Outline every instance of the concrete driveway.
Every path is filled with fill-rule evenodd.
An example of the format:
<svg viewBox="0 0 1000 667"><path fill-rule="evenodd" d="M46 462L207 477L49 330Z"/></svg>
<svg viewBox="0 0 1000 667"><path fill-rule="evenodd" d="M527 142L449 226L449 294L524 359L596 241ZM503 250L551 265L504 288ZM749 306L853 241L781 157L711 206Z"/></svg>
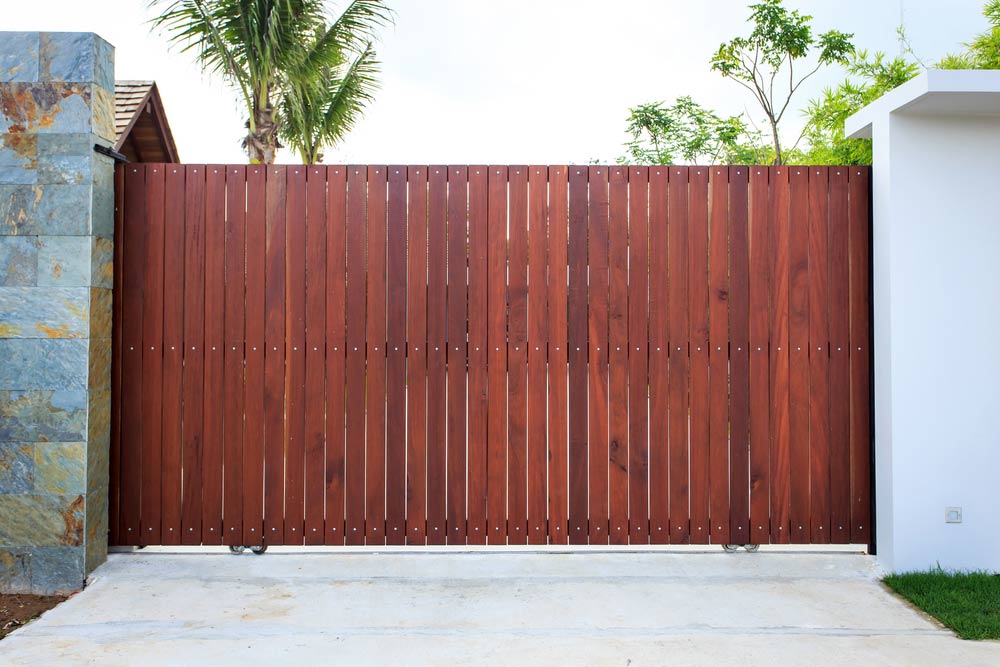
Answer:
<svg viewBox="0 0 1000 667"><path fill-rule="evenodd" d="M216 553L115 553L93 576L87 590L0 642L0 664L25 666L76 665L298 665L471 665L783 665L999 665L1000 644L962 642L881 588L872 558L851 554L678 552L608 553L282 553L276 549L262 557Z"/></svg>

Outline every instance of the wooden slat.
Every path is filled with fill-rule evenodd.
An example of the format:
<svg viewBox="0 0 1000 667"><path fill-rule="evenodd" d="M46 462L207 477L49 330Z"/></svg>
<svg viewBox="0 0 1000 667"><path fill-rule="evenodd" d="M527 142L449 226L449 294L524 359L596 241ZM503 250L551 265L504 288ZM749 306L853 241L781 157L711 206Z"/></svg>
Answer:
<svg viewBox="0 0 1000 667"><path fill-rule="evenodd" d="M709 403L710 421L709 442L711 543L730 544L729 441L729 385L728 352L729 318L728 305L730 288L728 262L729 173L725 167L712 167L709 171L710 191L709 248L710 320L709 343Z"/></svg>
<svg viewBox="0 0 1000 667"><path fill-rule="evenodd" d="M535 165L529 168L528 217L528 333L527 344L528 348L527 457L528 470L527 485L527 511L528 541L532 544L545 544L547 540L547 371L546 363L547 347L547 192L547 167Z"/></svg>
<svg viewBox="0 0 1000 667"><path fill-rule="evenodd" d="M346 251L347 237L347 168L343 166L326 167L326 216L327 269L326 278L326 330L325 335L326 357L326 427L325 498L325 544L341 545L345 543L346 479L346 430L345 391L347 350L346 325L348 276Z"/></svg>
<svg viewBox="0 0 1000 667"><path fill-rule="evenodd" d="M225 165L207 165L206 170L205 243L205 395L213 403L224 395L224 318L226 179ZM203 482L201 543L206 544L222 544L224 436L221 403L204 411L204 440L202 456Z"/></svg>
<svg viewBox="0 0 1000 667"><path fill-rule="evenodd" d="M468 460L467 523L468 543L485 545L487 538L487 387L487 322L488 302L487 298L488 254L488 189L487 166L469 166L469 256L468 329L469 338L468 387L468 435L467 454Z"/></svg>
<svg viewBox="0 0 1000 667"><path fill-rule="evenodd" d="M304 543L311 545L324 544L325 527L324 523L326 478L325 427L325 355L327 282L326 267L327 245L327 215L326 168L319 166L306 167L305 268L305 363L304 436Z"/></svg>
<svg viewBox="0 0 1000 667"><path fill-rule="evenodd" d="M347 167L346 260L347 281L346 292L346 405L345 508L346 518L345 533L346 543L350 545L364 545L365 529L365 392L361 388L365 386L366 266L366 233L367 169L356 165Z"/></svg>
<svg viewBox="0 0 1000 667"><path fill-rule="evenodd" d="M142 468L141 495L142 500L139 541L143 544L157 544L161 542L162 405L162 365L164 258L164 206L165 184L162 164L145 166L145 255L142 274L143 282L141 402L142 427L141 432L141 464Z"/></svg>
<svg viewBox="0 0 1000 667"><path fill-rule="evenodd" d="M447 377L448 423L447 481L448 495L447 520L449 544L466 544L466 462L467 376L467 303L468 181L467 167L450 167L448 173L448 286Z"/></svg>
<svg viewBox="0 0 1000 667"><path fill-rule="evenodd" d="M508 292L509 305L508 322L508 458L507 462L508 504L508 543L525 545L528 528L527 515L527 309L528 269L527 265L528 241L527 217L528 209L528 178L527 165L509 166L509 220L508 225L509 245Z"/></svg>
<svg viewBox="0 0 1000 667"><path fill-rule="evenodd" d="M406 533L406 349L407 261L406 236L407 176L405 167L396 165L388 167L386 299L386 541L390 544L404 544Z"/></svg>
<svg viewBox="0 0 1000 667"><path fill-rule="evenodd" d="M182 379L184 303L184 280L171 279L164 282L163 303L162 422L161 475L161 543L169 545L179 544L181 535L182 492L182 453L183 445L182 420ZM164 276L179 276L184 274L185 230L185 169L176 165L165 167L164 224ZM116 271L117 278L121 271Z"/></svg>
<svg viewBox="0 0 1000 667"><path fill-rule="evenodd" d="M809 478L809 400L810 390L808 349L809 321L808 190L808 169L801 167L790 167L789 172L790 183L789 246L789 351L790 508L790 542L795 543L808 543L810 532Z"/></svg>
<svg viewBox="0 0 1000 667"><path fill-rule="evenodd" d="M789 243L790 239L789 218L789 177L787 167L769 167L769 217L768 222L770 313L769 323L770 339L770 411L769 420L771 435L770 464L770 543L788 543L790 539L791 504L790 493L790 453L791 447L789 385Z"/></svg>
<svg viewBox="0 0 1000 667"><path fill-rule="evenodd" d="M657 544L669 543L671 530L670 515L669 373L670 347L670 301L668 264L673 265L669 260L668 204L669 184L669 166L656 166L649 170L649 257L662 259L650 262L649 275L649 441L650 541Z"/></svg>
<svg viewBox="0 0 1000 667"><path fill-rule="evenodd" d="M285 418L286 432L284 470L284 527L283 540L285 544L303 544L304 538L305 415L306 345L305 333L306 325L306 168L302 166L291 166L287 168L286 212L286 250L285 375Z"/></svg>
<svg viewBox="0 0 1000 667"><path fill-rule="evenodd" d="M608 215L608 172L605 166L590 166L588 175L589 185L589 279L590 283L588 317L589 351L588 359L589 459L589 539L591 544L608 544L608 538L608 292Z"/></svg>
<svg viewBox="0 0 1000 667"><path fill-rule="evenodd" d="M688 276L690 313L689 331L690 375L690 397L689 402L691 418L689 441L690 482L689 487L690 519L690 542L700 544L708 544L710 533L710 398L708 345L710 329L709 310L709 191L708 167L694 167L689 170L689 196L688 209L689 231L689 272Z"/></svg>
<svg viewBox="0 0 1000 667"><path fill-rule="evenodd" d="M507 532L507 455L507 330L506 314L507 308L506 287L507 219L507 168L491 165L488 170L488 212L487 345L488 387L487 496L488 542L492 544L505 544Z"/></svg>
<svg viewBox="0 0 1000 667"><path fill-rule="evenodd" d="M668 329L670 351L668 375L670 413L669 418L669 464L670 502L669 541L676 544L689 542L689 467L690 463L688 433L690 412L689 401L690 366L689 353L689 266L688 169L684 167L670 167L668 176L669 186L668 219L670 280L669 285L670 316Z"/></svg>
<svg viewBox="0 0 1000 667"><path fill-rule="evenodd" d="M284 478L285 414L286 276L286 214L287 168L282 166L268 166L266 170L266 196L265 215L266 237L265 272L265 355L264 360L265 382L264 409L265 432L264 451L264 541L268 544L282 544L284 535Z"/></svg>
<svg viewBox="0 0 1000 667"><path fill-rule="evenodd" d="M648 349L648 169L644 167L629 167L629 176L629 355L629 539L631 544L640 544L648 542Z"/></svg>
<svg viewBox="0 0 1000 667"><path fill-rule="evenodd" d="M828 282L830 349L830 511L830 536L833 543L849 543L851 534L850 399L850 308L848 167L831 167L829 171L829 207Z"/></svg>
<svg viewBox="0 0 1000 667"><path fill-rule="evenodd" d="M849 177L849 225L850 297L851 431L851 543L867 544L871 541L870 512L871 474L870 468L871 444L871 424L870 361L872 357L870 334L870 197L869 193L870 167L851 167Z"/></svg>
<svg viewBox="0 0 1000 667"><path fill-rule="evenodd" d="M122 280L123 272L124 210L125 200L124 193L126 164L116 162L114 174L114 263L112 303L113 301L111 404L111 412L109 460L109 498L108 513L109 544L114 545L122 544L120 532L121 444L122 366L123 361L122 348L122 331L123 295Z"/></svg>
<svg viewBox="0 0 1000 667"><path fill-rule="evenodd" d="M366 501L365 510L366 544L385 544L386 373L386 260L387 226L386 213L387 178L385 166L368 166L367 243L367 312L366 329L367 351L366 414Z"/></svg>
<svg viewBox="0 0 1000 667"><path fill-rule="evenodd" d="M264 494L264 431L265 381L264 376L265 320L266 209L267 205L266 168L257 166L247 167L246 288L246 335L245 430L243 480L243 545L261 545L263 538Z"/></svg>
<svg viewBox="0 0 1000 667"><path fill-rule="evenodd" d="M626 167L609 168L609 332L608 336L609 368L609 538L613 544L628 544L628 494L628 320L628 185Z"/></svg>
<svg viewBox="0 0 1000 667"><path fill-rule="evenodd" d="M549 170L549 264L548 318L549 408L548 418L549 492L548 515L549 544L565 544L567 540L568 514L567 387L567 298L568 190L567 166L551 166Z"/></svg>
<svg viewBox="0 0 1000 667"><path fill-rule="evenodd" d="M730 443L730 469L731 481L730 502L731 538L738 544L749 543L749 454L748 449L749 427L749 241L748 204L748 167L730 167Z"/></svg>
<svg viewBox="0 0 1000 667"><path fill-rule="evenodd" d="M749 253L750 281L749 290L750 318L749 326L750 364L750 447L749 455L750 493L750 542L756 544L768 544L770 535L769 514L770 491L769 486L770 444L769 417L769 376L768 353L769 306L768 267L768 211L769 203L767 167L751 167L750 186Z"/></svg>
<svg viewBox="0 0 1000 667"><path fill-rule="evenodd" d="M183 486L181 544L199 544L201 540L202 498L202 457L204 438L204 334L205 276L205 166L187 165L186 169L184 300L183 423L183 437L184 443L182 456Z"/></svg>
<svg viewBox="0 0 1000 667"><path fill-rule="evenodd" d="M588 211L588 170L581 166L569 167L569 224L568 255L569 273L567 326L568 387L568 518L568 538L571 543L586 544L589 531L587 506L588 458L588 371L587 367L588 347L588 259L587 255Z"/></svg>
<svg viewBox="0 0 1000 667"><path fill-rule="evenodd" d="M121 543L131 545L140 544L140 521L142 466L141 461L142 445L142 316L143 312L142 297L145 250L145 167L136 164L127 170L125 178L125 216L123 226L123 250L124 264L123 295L121 409L121 462L120 523L119 532Z"/></svg>
<svg viewBox="0 0 1000 667"><path fill-rule="evenodd" d="M427 353L427 539L429 544L445 544L447 527L446 495L447 491L447 427L446 376L447 269L446 264L447 168L439 165L429 167L428 222Z"/></svg>
<svg viewBox="0 0 1000 667"><path fill-rule="evenodd" d="M408 544L424 544L426 520L426 354L427 328L426 324L427 212L427 169L423 167L409 167L407 171L408 187L408 203L407 232L408 236L407 313L407 339L408 343L407 368L407 467L406 480L407 516L406 527Z"/></svg>
<svg viewBox="0 0 1000 667"><path fill-rule="evenodd" d="M808 220L809 288L809 361L810 386L809 407L811 543L830 543L830 442L828 292L828 170L824 167L809 167L809 216Z"/></svg>
<svg viewBox="0 0 1000 667"><path fill-rule="evenodd" d="M230 545L243 545L243 488L245 388L244 379L245 331L246 211L246 168L241 165L223 167L226 172L226 214L224 226L225 241L224 258L225 284L224 289L223 384L224 483L223 492L223 543Z"/></svg>

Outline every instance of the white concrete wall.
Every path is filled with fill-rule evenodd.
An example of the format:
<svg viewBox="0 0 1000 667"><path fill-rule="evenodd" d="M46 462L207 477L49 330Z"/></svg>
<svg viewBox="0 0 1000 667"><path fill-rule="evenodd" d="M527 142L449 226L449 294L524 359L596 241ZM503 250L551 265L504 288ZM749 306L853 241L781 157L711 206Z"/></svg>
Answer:
<svg viewBox="0 0 1000 667"><path fill-rule="evenodd" d="M1000 569L1000 116L911 114L901 109L872 124L876 160L873 168L875 381L877 542L880 563L888 570L901 571L934 567ZM945 523L945 507L961 506L963 523Z"/></svg>

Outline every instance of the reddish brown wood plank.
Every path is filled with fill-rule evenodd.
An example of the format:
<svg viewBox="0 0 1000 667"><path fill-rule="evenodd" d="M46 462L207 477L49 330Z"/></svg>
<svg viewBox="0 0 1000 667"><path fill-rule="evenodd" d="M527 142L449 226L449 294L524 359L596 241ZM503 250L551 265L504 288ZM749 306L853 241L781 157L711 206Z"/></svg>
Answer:
<svg viewBox="0 0 1000 667"><path fill-rule="evenodd" d="M532 544L545 544L547 540L547 343L547 216L548 168L536 165L529 168L528 217L528 336L527 341L528 351L527 456L528 460L527 501L528 542Z"/></svg>
<svg viewBox="0 0 1000 667"><path fill-rule="evenodd" d="M346 543L350 545L364 545L365 526L365 393L366 319L366 233L367 169L356 165L347 167L346 260L347 283L346 288L346 404L345 501L346 524L345 529Z"/></svg>
<svg viewBox="0 0 1000 667"><path fill-rule="evenodd" d="M769 513L770 492L769 485L770 446L769 419L769 372L768 357L769 299L768 272L768 215L769 205L768 172L766 167L750 167L750 257L749 261L750 273L749 299L750 307L749 337L750 353L750 449L749 455L750 475L750 541L755 544L767 544L770 536Z"/></svg>
<svg viewBox="0 0 1000 667"><path fill-rule="evenodd" d="M207 165L206 172L205 236L206 240L205 263L205 398L213 404L223 397L224 386L224 343L225 221L226 210L225 191L225 167L221 165ZM202 455L203 484L202 501L202 529L201 540L203 544L222 544L223 486L223 424L221 404L204 411L204 439Z"/></svg>
<svg viewBox="0 0 1000 667"><path fill-rule="evenodd" d="M851 167L849 177L849 223L850 299L851 429L851 542L866 544L871 541L870 514L871 473L870 469L871 443L871 413L870 362L872 357L870 335L870 172L870 167Z"/></svg>
<svg viewBox="0 0 1000 667"><path fill-rule="evenodd" d="M183 488L181 538L182 544L199 544L201 540L202 498L202 457L204 438L204 336L206 241L205 218L205 167L200 165L186 165L184 301L183 421L183 449L182 456Z"/></svg>
<svg viewBox="0 0 1000 667"><path fill-rule="evenodd" d="M670 481L669 414L670 298L668 276L669 245L668 222L669 166L656 166L649 170L649 244L650 250L649 285L649 437L650 541L657 544L667 544L670 538Z"/></svg>
<svg viewBox="0 0 1000 667"><path fill-rule="evenodd" d="M224 437L223 542L228 545L244 545L242 524L243 510L242 497L244 438L245 388L244 382L245 336L245 263L246 201L246 168L240 165L222 167L226 170L226 203L224 263L225 267L223 356L224 362L223 429Z"/></svg>
<svg viewBox="0 0 1000 667"><path fill-rule="evenodd" d="M448 478L448 501L447 520L449 544L464 544L466 540L466 436L467 398L466 375L468 353L467 346L467 309L468 175L466 167L450 167L448 174L448 322L447 342L448 380L448 450L447 454Z"/></svg>
<svg viewBox="0 0 1000 667"><path fill-rule="evenodd" d="M123 357L122 352L122 277L124 273L123 256L123 239L125 172L128 168L122 163L116 163L114 174L114 249L113 291L112 364L111 408L111 440L109 454L109 542L112 546L122 544L119 532L120 525L121 447L121 405L122 395L121 386Z"/></svg>
<svg viewBox="0 0 1000 667"><path fill-rule="evenodd" d="M850 441L850 307L848 175L849 167L831 167L829 171L829 210L828 275L830 350L830 518L830 541L837 543L849 543L851 535L850 499L851 495Z"/></svg>
<svg viewBox="0 0 1000 667"><path fill-rule="evenodd" d="M406 482L407 512L406 528L408 544L425 544L426 520L426 349L427 335L426 316L427 294L427 168L419 167L408 167L408 206L407 229L408 234L407 317L407 465Z"/></svg>
<svg viewBox="0 0 1000 667"><path fill-rule="evenodd" d="M140 544L140 524L142 465L141 461L142 447L142 325L143 303L142 298L145 252L145 166L135 165L127 170L125 178L125 192L123 233L123 248L124 268L123 291L121 425L121 501L119 534L122 544L133 545Z"/></svg>
<svg viewBox="0 0 1000 667"><path fill-rule="evenodd" d="M588 357L589 459L589 540L591 544L608 544L608 286L608 228L609 220L608 197L608 171L606 166L590 166L589 171L589 244L588 248L590 289L588 315L589 353ZM544 392L540 398L544 403Z"/></svg>
<svg viewBox="0 0 1000 667"><path fill-rule="evenodd" d="M140 534L139 539L142 544L158 544L161 540L161 480L162 458L161 444L162 388L162 363L164 260L164 204L165 184L162 164L145 166L145 257L143 261L141 409L142 421L141 436L142 462Z"/></svg>
<svg viewBox="0 0 1000 667"><path fill-rule="evenodd" d="M809 175L808 259L809 265L809 362L810 386L809 407L811 543L830 543L830 457L829 386L828 273L828 170L824 167L808 167Z"/></svg>
<svg viewBox="0 0 1000 667"><path fill-rule="evenodd" d="M788 169L784 167L769 167L769 217L768 221L770 312L769 324L770 336L770 411L769 420L771 435L770 466L770 542L775 543L788 543L790 539L790 450L791 446L789 388L789 239L789 182Z"/></svg>
<svg viewBox="0 0 1000 667"><path fill-rule="evenodd" d="M730 464L731 484L730 499L731 537L736 544L749 543L749 453L748 448L749 426L749 263L748 178L748 167L730 167L730 447Z"/></svg>
<svg viewBox="0 0 1000 667"><path fill-rule="evenodd" d="M588 383L587 376L588 338L588 259L587 255L588 211L588 171L586 167L574 166L569 168L569 227L568 250L569 276L567 326L568 376L569 380L568 403L568 480L569 542L579 544L587 543L588 531L587 489L588 473Z"/></svg>
<svg viewBox="0 0 1000 667"><path fill-rule="evenodd" d="M669 284L670 317L668 326L670 351L668 375L668 385L670 412L669 421L670 543L688 543L690 527L689 484L689 467L690 459L688 433L690 412L689 401L690 368L689 349L690 322L689 311L689 267L690 241L688 199L688 169L684 167L669 167L669 184L668 222L670 279Z"/></svg>
<svg viewBox="0 0 1000 667"><path fill-rule="evenodd" d="M795 543L809 543L810 530L809 465L809 402L810 388L808 346L809 325L808 182L807 168L792 166L789 170L790 187L789 242L789 354L790 506L790 542Z"/></svg>
<svg viewBox="0 0 1000 667"><path fill-rule="evenodd" d="M184 275L185 229L185 175L183 167L172 165L165 168L164 225L164 267L165 279L163 295L163 360L161 478L162 515L161 520L161 543L171 545L180 544L182 501L182 381L184 298L184 281L176 277Z"/></svg>
<svg viewBox="0 0 1000 667"><path fill-rule="evenodd" d="M629 543L640 544L648 542L648 379L647 373L648 363L648 169L644 167L629 167L629 346Z"/></svg>
<svg viewBox="0 0 1000 667"><path fill-rule="evenodd" d="M386 227L387 185L386 168L382 166L368 166L367 244L368 271L367 276L367 322L366 445L366 544L385 544L386 368Z"/></svg>
<svg viewBox="0 0 1000 667"><path fill-rule="evenodd" d="M447 484L447 424L446 379L447 267L446 262L447 170L445 166L429 166L428 218L427 358L427 539L430 544L445 544L447 528L447 508L446 504Z"/></svg>
<svg viewBox="0 0 1000 667"><path fill-rule="evenodd" d="M407 175L405 167L396 165L388 167L386 301L386 539L389 544L404 544L406 532L406 324L407 289L406 236Z"/></svg>
<svg viewBox="0 0 1000 667"><path fill-rule="evenodd" d="M488 310L487 291L488 261L488 191L487 166L469 166L469 265L468 320L469 350L468 391L468 436L467 453L468 461L467 524L468 542L475 544L485 544L487 537L487 362L487 314Z"/></svg>
<svg viewBox="0 0 1000 667"><path fill-rule="evenodd" d="M305 365L304 430L304 542L310 545L324 544L325 538L324 522L326 477L325 452L325 358L327 281L326 268L327 246L327 215L326 168L321 166L306 167L305 269Z"/></svg>
<svg viewBox="0 0 1000 667"><path fill-rule="evenodd" d="M302 544L304 540L305 411L306 345L305 333L306 327L306 166L290 166L287 170L286 209L286 249L285 374L285 423L286 431L284 473L284 528L283 539L285 544Z"/></svg>
<svg viewBox="0 0 1000 667"><path fill-rule="evenodd" d="M284 465L285 429L286 269L286 232L287 168L283 166L268 166L266 170L266 196L265 215L266 237L265 274L265 351L264 364L265 376L264 414L265 428L264 455L264 541L268 544L282 544L284 535Z"/></svg>
<svg viewBox="0 0 1000 667"><path fill-rule="evenodd" d="M710 320L709 343L709 411L710 415L709 452L711 541L716 544L730 544L729 443L729 382L728 357L729 315L728 311L729 293L728 251L729 179L728 168L713 166L710 170L709 269L710 294L709 309Z"/></svg>
<svg viewBox="0 0 1000 667"><path fill-rule="evenodd" d="M243 476L243 545L261 545L263 538L264 494L264 426L265 386L264 371L265 324L266 209L267 205L266 168L259 166L247 167L246 286L245 309L246 328L245 407L245 430Z"/></svg>
<svg viewBox="0 0 1000 667"><path fill-rule="evenodd" d="M490 166L488 172L488 217L487 340L488 391L487 494L488 539L490 544L505 544L507 531L507 455L507 331L506 264L507 242L507 167Z"/></svg>
<svg viewBox="0 0 1000 667"><path fill-rule="evenodd" d="M628 495L628 427L628 298L628 181L625 167L614 167L609 170L609 330L608 338L609 370L609 540L615 544L627 544L629 532Z"/></svg>
<svg viewBox="0 0 1000 667"><path fill-rule="evenodd" d="M525 544L527 531L527 346L528 232L527 228L528 200L528 166L509 166L509 214L508 225L509 247L508 290L509 307L508 318L508 455L507 464L508 504L508 542L512 544Z"/></svg>
<svg viewBox="0 0 1000 667"><path fill-rule="evenodd" d="M689 170L689 200L688 205L689 237L690 371L690 424L689 447L690 480L689 489L690 515L690 539L692 543L705 544L709 542L710 528L710 460L709 455L710 411L709 362L708 351L710 322L709 317L709 220L708 167L694 167Z"/></svg>
<svg viewBox="0 0 1000 667"><path fill-rule="evenodd" d="M549 290L548 295L549 427L548 431L549 471L549 543L564 545L567 541L568 513L567 390L567 295L568 193L567 166L551 166L549 170Z"/></svg>
<svg viewBox="0 0 1000 667"><path fill-rule="evenodd" d="M325 536L324 543L337 545L345 543L346 483L345 479L346 441L345 381L346 377L346 324L348 276L346 251L347 235L347 168L343 166L326 167L327 190L326 215L327 270L326 277L326 331L325 335L326 357L326 405Z"/></svg>

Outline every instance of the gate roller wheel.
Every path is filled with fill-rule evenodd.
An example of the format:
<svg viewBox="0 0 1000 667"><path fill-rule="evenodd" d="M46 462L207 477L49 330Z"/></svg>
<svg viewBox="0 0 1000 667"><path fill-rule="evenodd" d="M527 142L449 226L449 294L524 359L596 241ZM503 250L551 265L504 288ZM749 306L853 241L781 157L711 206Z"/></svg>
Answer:
<svg viewBox="0 0 1000 667"><path fill-rule="evenodd" d="M748 545L744 545L744 547L746 551L751 553L756 552L759 550L759 544L746 544Z"/></svg>
<svg viewBox="0 0 1000 667"><path fill-rule="evenodd" d="M246 547L244 546L229 546L229 551L233 554L239 554L243 553L246 549Z"/></svg>
<svg viewBox="0 0 1000 667"><path fill-rule="evenodd" d="M250 547L251 552L256 555L261 555L265 553L267 549L267 545L262 545L260 546L254 546Z"/></svg>
<svg viewBox="0 0 1000 667"><path fill-rule="evenodd" d="M724 544L722 546L725 552L730 553L734 553L739 549L739 545L733 544Z"/></svg>

